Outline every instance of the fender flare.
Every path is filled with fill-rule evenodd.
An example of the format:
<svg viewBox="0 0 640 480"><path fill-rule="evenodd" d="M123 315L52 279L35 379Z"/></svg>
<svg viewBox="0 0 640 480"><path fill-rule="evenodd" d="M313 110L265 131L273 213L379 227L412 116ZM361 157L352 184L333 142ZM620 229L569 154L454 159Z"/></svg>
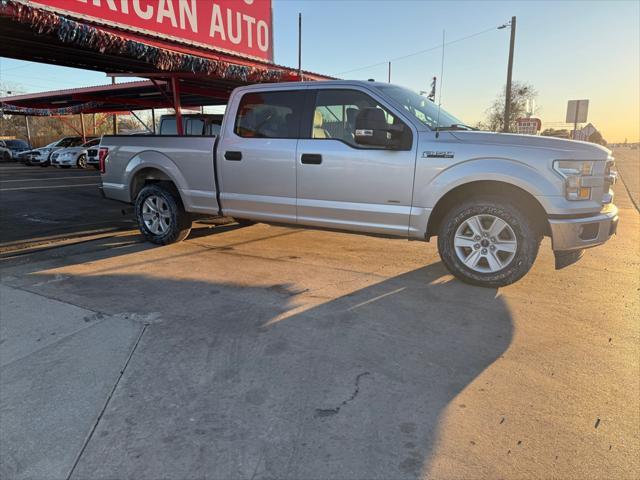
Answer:
<svg viewBox="0 0 640 480"><path fill-rule="evenodd" d="M132 186L137 174L142 170L149 168L155 169L161 172L169 178L175 185L185 208L187 207L184 196L182 193L188 187L187 182L177 165L167 156L160 152L151 150L147 150L139 153L131 158L125 169L125 178L128 178L127 186L132 203L136 200L132 196Z"/></svg>
<svg viewBox="0 0 640 480"><path fill-rule="evenodd" d="M417 205L426 208L431 209L435 207L439 200L452 190L463 185L479 181L491 181L507 183L519 188L534 197L558 195L561 179L555 183L542 175L534 168L526 164L511 159L501 158L477 158L453 165L440 171L430 182L425 185L416 186L417 191L415 196Z"/></svg>

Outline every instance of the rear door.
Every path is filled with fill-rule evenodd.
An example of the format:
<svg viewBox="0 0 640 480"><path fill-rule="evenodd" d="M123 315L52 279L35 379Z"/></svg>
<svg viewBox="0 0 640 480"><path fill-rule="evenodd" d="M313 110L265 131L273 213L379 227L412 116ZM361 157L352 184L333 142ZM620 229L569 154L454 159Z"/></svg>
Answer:
<svg viewBox="0 0 640 480"><path fill-rule="evenodd" d="M410 125L366 91L346 87L330 88L310 88L307 113L309 117L307 131L301 132L297 155L297 201L298 223L308 225L404 236L408 235L416 154L417 134ZM411 136L410 147L395 150L358 145L354 140L355 120L360 110L365 108L382 108L389 124L404 124L407 135Z"/></svg>
<svg viewBox="0 0 640 480"><path fill-rule="evenodd" d="M296 151L303 107L304 89L283 91L266 90L257 92L249 90L241 93L239 99L235 98L228 111L236 118L226 118L218 150L218 164L222 205L225 215L241 218L249 218L267 221L296 223Z"/></svg>

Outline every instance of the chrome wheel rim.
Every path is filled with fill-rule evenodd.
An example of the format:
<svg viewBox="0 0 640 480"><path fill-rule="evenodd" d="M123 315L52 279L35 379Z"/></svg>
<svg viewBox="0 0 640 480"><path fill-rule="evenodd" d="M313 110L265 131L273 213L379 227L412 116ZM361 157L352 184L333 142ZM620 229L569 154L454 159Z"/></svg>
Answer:
<svg viewBox="0 0 640 480"><path fill-rule="evenodd" d="M78 160L78 166L81 168L85 168L86 166L86 161L84 156L81 156Z"/></svg>
<svg viewBox="0 0 640 480"><path fill-rule="evenodd" d="M471 217L463 221L456 231L454 239L454 246L457 257L467 268L480 273L494 273L504 269L513 261L517 250L517 238L513 229L507 222L497 216L486 214L480 214Z"/></svg>
<svg viewBox="0 0 640 480"><path fill-rule="evenodd" d="M142 210L142 215L145 226L150 232L156 235L161 235L167 233L170 227L171 217L169 207L165 200L161 197L156 195L151 195L143 201Z"/></svg>

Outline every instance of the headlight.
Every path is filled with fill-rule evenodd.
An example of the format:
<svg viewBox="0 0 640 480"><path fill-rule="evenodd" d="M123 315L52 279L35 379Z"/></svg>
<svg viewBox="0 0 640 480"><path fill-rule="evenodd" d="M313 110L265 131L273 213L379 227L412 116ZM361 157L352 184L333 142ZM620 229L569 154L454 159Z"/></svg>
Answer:
<svg viewBox="0 0 640 480"><path fill-rule="evenodd" d="M565 195L568 200L588 200L591 196L591 188L584 178L592 176L595 161L558 160L554 162L553 166L554 170L564 178L565 182Z"/></svg>

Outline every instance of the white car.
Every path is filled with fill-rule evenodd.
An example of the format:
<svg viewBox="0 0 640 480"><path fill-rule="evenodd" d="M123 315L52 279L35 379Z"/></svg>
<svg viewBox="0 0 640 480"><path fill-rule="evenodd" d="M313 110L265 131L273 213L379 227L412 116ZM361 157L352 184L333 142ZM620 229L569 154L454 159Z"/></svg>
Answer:
<svg viewBox="0 0 640 480"><path fill-rule="evenodd" d="M84 169L87 165L87 150L92 147L100 144L100 138L94 138L89 140L85 143L79 146L64 148L56 151L51 154L51 162L52 166L64 168L70 168L74 166Z"/></svg>
<svg viewBox="0 0 640 480"><path fill-rule="evenodd" d="M24 152L20 155L20 159L27 165L38 165L45 168L51 164L51 154L56 151L60 150L64 148L72 147L81 145L83 141L82 137L64 137L59 140L51 143L46 146Z"/></svg>

